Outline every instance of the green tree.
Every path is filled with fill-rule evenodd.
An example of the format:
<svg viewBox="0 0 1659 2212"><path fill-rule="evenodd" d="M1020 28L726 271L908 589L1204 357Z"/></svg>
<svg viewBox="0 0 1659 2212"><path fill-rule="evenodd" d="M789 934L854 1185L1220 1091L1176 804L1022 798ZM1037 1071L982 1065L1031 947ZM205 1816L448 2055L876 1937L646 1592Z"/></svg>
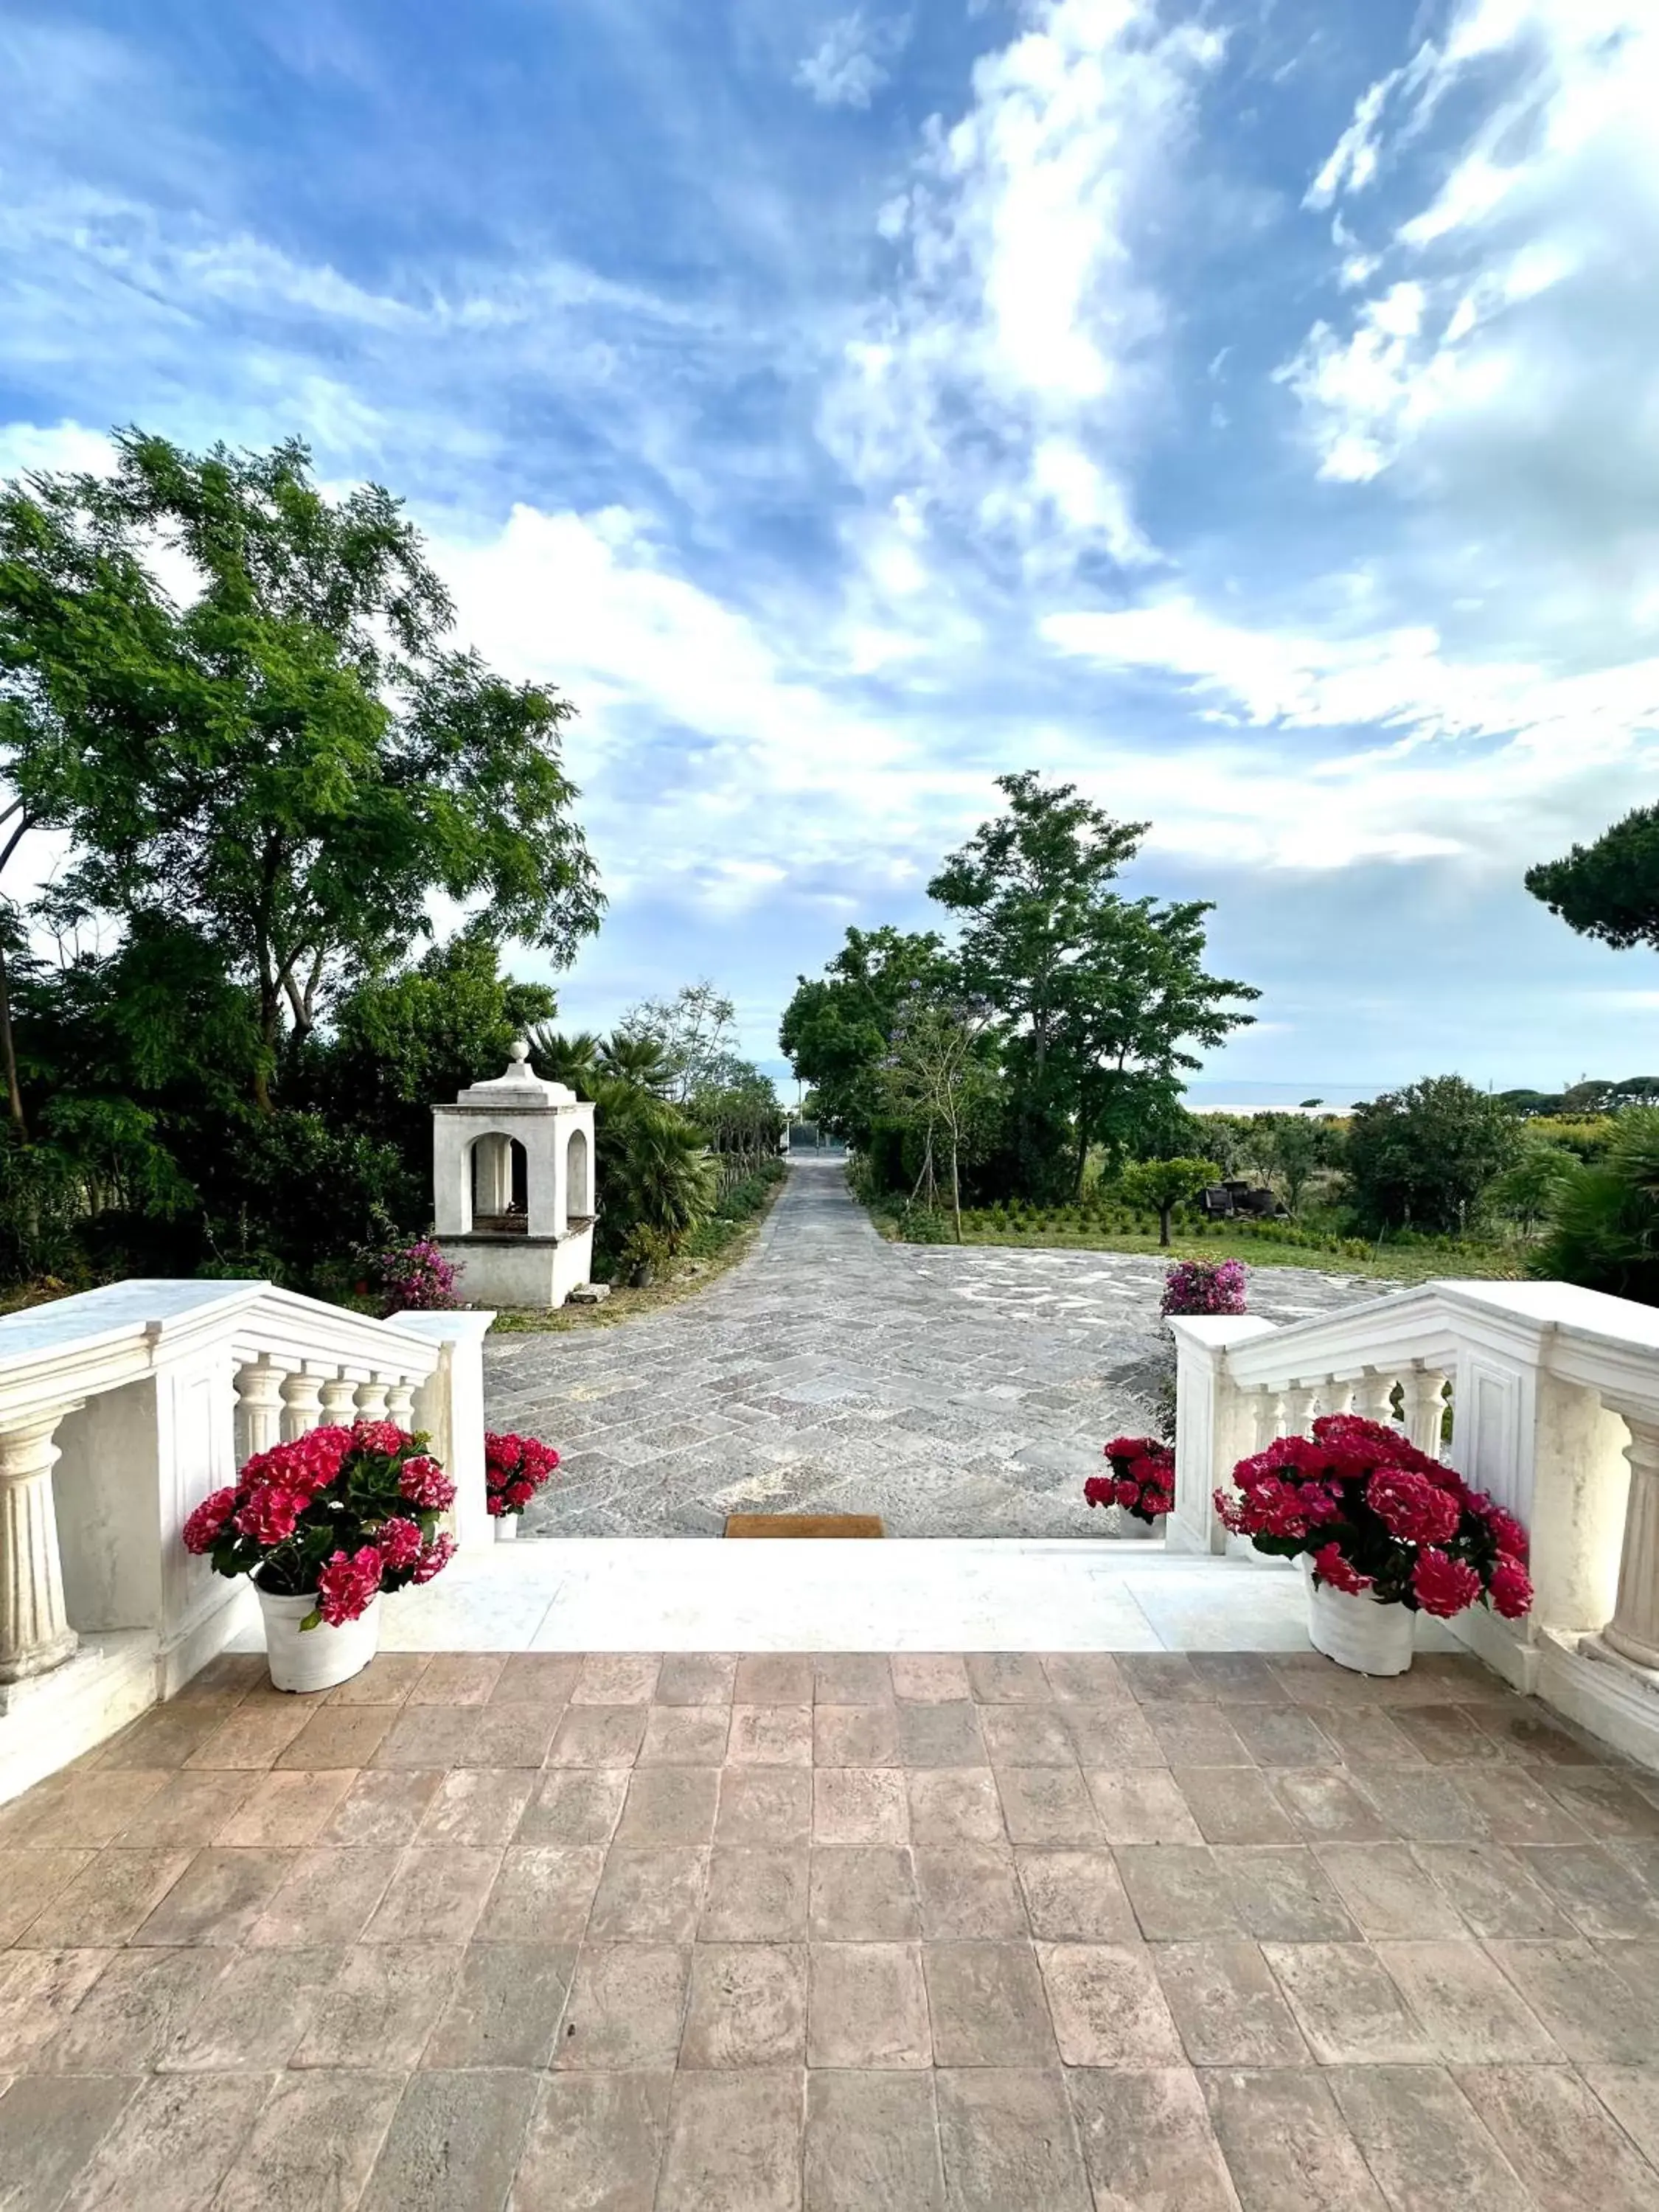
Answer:
<svg viewBox="0 0 1659 2212"><path fill-rule="evenodd" d="M1578 1165L1554 1188L1547 1235L1531 1259L1532 1273L1659 1306L1659 1108L1633 1109L1619 1117L1616 1133L1607 1153L1590 1164Z"/></svg>
<svg viewBox="0 0 1659 2212"><path fill-rule="evenodd" d="M695 1092L716 1087L738 1060L735 1003L707 978L681 988L673 997L642 1000L625 1012L617 1034L650 1042L667 1069L666 1094L683 1105Z"/></svg>
<svg viewBox="0 0 1659 2212"><path fill-rule="evenodd" d="M1572 1181L1580 1164L1567 1148L1528 1133L1512 1164L1492 1183L1489 1200L1498 1212L1516 1221L1523 1235L1530 1236L1539 1223L1553 1212L1565 1185Z"/></svg>
<svg viewBox="0 0 1659 2212"><path fill-rule="evenodd" d="M1070 1141L1072 1189L1080 1191L1090 1145L1103 1131L1120 1145L1139 1115L1167 1100L1178 1087L1178 1073L1200 1065L1188 1045L1214 1046L1252 1018L1241 1005L1260 995L1248 985L1208 975L1201 965L1209 902L1125 899L1113 887L1120 869L1137 854L1149 824L1118 822L1065 783L1048 787L1025 771L996 779L1008 804L947 861L928 887L931 895L963 920L959 957L966 990L988 1001L1010 1024L1008 1067L1022 1095L1027 1158L1034 1179L1055 1173L1039 1156Z"/></svg>
<svg viewBox="0 0 1659 2212"><path fill-rule="evenodd" d="M916 1190L925 1188L933 1200L935 1143L944 1146L955 1241L962 1243L961 1164L964 1143L975 1113L994 1091L996 1076L980 1052L989 1015L987 1007L926 994L918 985L894 1018L889 1053L883 1072L887 1095L897 1116L920 1132L923 1146L923 1164Z"/></svg>
<svg viewBox="0 0 1659 2212"><path fill-rule="evenodd" d="M1220 1180L1220 1170L1213 1161L1184 1158L1146 1160L1129 1164L1119 1177L1120 1188L1130 1203L1158 1212L1160 1245L1168 1246L1171 1240L1171 1218L1176 1205L1189 1202L1205 1188Z"/></svg>
<svg viewBox="0 0 1659 2212"><path fill-rule="evenodd" d="M194 929L255 996L259 1048L252 1090L264 1109L281 1066L316 1028L331 992L395 960L429 929L426 902L434 891L476 909L491 935L532 943L566 962L603 906L560 755L569 703L544 687L512 684L447 642L454 612L398 502L376 485L331 501L313 482L307 448L291 440L263 454L216 447L200 456L135 430L119 434L113 475L32 475L0 491L0 738L5 773L25 817L68 831L76 854L56 894L60 913L167 916ZM160 580L158 553L190 580L176 599Z"/></svg>
<svg viewBox="0 0 1659 2212"><path fill-rule="evenodd" d="M1249 1158L1276 1186L1289 1212L1294 1217L1314 1176L1339 1164L1343 1152L1341 1128L1334 1116L1316 1118L1305 1114L1278 1113L1251 1116L1246 1144Z"/></svg>
<svg viewBox="0 0 1659 2212"><path fill-rule="evenodd" d="M1354 1109L1346 1150L1351 1197L1362 1218L1372 1231L1406 1225L1450 1234L1462 1230L1489 1183L1512 1164L1519 1146L1519 1124L1504 1103L1454 1075L1427 1079Z"/></svg>
<svg viewBox="0 0 1659 2212"><path fill-rule="evenodd" d="M1589 846L1575 845L1564 859L1531 867L1524 879L1527 890L1576 931L1621 950L1641 945L1659 950L1659 806L1633 811Z"/></svg>
<svg viewBox="0 0 1659 2212"><path fill-rule="evenodd" d="M914 985L927 992L949 992L957 986L957 970L939 934L911 933L884 927L868 932L849 927L842 950L828 963L823 978L801 978L782 1018L779 1041L798 1078L811 1085L820 1123L864 1154L870 1152L890 1103L881 1073L890 1053L894 1024Z"/></svg>

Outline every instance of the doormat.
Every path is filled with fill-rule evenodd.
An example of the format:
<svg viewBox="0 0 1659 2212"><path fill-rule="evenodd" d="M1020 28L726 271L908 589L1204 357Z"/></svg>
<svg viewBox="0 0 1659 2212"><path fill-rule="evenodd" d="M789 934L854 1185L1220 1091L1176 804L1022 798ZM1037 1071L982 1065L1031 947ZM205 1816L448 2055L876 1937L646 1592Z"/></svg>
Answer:
<svg viewBox="0 0 1659 2212"><path fill-rule="evenodd" d="M729 1538L884 1538L884 1528L880 1516L871 1515L813 1514L750 1514L729 1515L725 1524L725 1535Z"/></svg>

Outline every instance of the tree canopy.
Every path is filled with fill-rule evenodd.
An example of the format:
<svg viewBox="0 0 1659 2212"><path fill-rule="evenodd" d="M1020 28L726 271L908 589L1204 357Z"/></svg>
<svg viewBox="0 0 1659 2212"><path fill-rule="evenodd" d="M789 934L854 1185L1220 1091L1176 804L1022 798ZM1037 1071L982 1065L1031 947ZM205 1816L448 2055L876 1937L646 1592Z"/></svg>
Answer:
<svg viewBox="0 0 1659 2212"><path fill-rule="evenodd" d="M1462 1228L1487 1185L1513 1162L1521 1146L1518 1120L1502 1102L1453 1074L1424 1080L1354 1108L1345 1155L1352 1199L1364 1222L1373 1230L1406 1225L1452 1234Z"/></svg>
<svg viewBox="0 0 1659 2212"><path fill-rule="evenodd" d="M1575 845L1564 859L1533 866L1524 877L1526 888L1577 932L1623 950L1641 945L1659 950L1659 806L1633 811L1589 846Z"/></svg>
<svg viewBox="0 0 1659 2212"><path fill-rule="evenodd" d="M252 1094L267 1109L282 1062L314 1030L329 995L392 964L428 930L428 899L437 891L465 908L493 938L516 937L566 963L604 904L560 754L569 702L544 687L512 684L448 642L454 611L400 504L378 485L331 501L313 481L307 449L295 440L258 453L216 447L200 455L135 430L120 434L112 476L32 474L0 491L0 764L14 793L11 824L66 830L73 856L52 898L59 919L111 915L130 928L158 916L192 931L256 1005Z"/></svg>

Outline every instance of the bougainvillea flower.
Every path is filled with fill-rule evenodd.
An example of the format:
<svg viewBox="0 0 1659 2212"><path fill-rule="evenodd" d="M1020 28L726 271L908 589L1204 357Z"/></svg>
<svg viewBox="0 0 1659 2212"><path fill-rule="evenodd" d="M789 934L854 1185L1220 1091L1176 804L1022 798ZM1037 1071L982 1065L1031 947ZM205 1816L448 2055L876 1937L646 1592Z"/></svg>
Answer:
<svg viewBox="0 0 1659 2212"><path fill-rule="evenodd" d="M1472 1565L1431 1547L1420 1552L1412 1572L1412 1585L1420 1607L1436 1617L1451 1618L1467 1609L1482 1595L1481 1577Z"/></svg>

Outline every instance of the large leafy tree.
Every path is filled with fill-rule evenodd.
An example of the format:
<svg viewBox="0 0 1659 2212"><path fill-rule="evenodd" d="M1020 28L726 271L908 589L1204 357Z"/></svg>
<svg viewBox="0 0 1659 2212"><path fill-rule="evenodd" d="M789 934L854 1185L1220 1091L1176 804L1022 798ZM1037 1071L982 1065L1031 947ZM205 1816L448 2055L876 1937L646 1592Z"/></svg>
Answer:
<svg viewBox="0 0 1659 2212"><path fill-rule="evenodd" d="M560 740L572 708L551 690L509 683L450 641L454 611L398 502L377 485L332 501L315 484L304 445L288 441L267 453L187 453L163 438L121 433L112 475L32 475L0 491L0 746L19 821L67 830L75 855L56 892L59 912L172 918L194 931L254 997L258 1045L251 1085L259 1105L341 985L393 962L428 930L428 898L436 891L473 909L492 936L520 938L566 962L602 909L596 875L574 817Z"/></svg>
<svg viewBox="0 0 1659 2212"><path fill-rule="evenodd" d="M870 932L849 927L846 943L819 978L801 978L781 1020L780 1040L798 1078L813 1086L823 1125L861 1151L869 1151L875 1130L890 1111L890 1096L883 1075L896 1022L915 991L949 994L957 984L957 967L936 933L910 933L886 926Z"/></svg>
<svg viewBox="0 0 1659 2212"><path fill-rule="evenodd" d="M1354 1108L1345 1157L1352 1200L1363 1219L1373 1229L1408 1225L1452 1233L1462 1228L1489 1184L1513 1163L1520 1148L1520 1122L1503 1102L1454 1075L1430 1078Z"/></svg>
<svg viewBox="0 0 1659 2212"><path fill-rule="evenodd" d="M1090 1145L1103 1136L1116 1149L1133 1145L1136 1121L1166 1106L1178 1088L1179 1073L1200 1065L1191 1046L1214 1046L1252 1018L1244 1005L1259 995L1250 986L1208 974L1202 966L1208 902L1126 899L1114 886L1121 868L1135 855L1149 824L1118 822L1067 784L1048 785L1024 771L997 779L1007 805L946 860L929 893L963 920L959 958L967 990L993 1004L1010 1024L1009 1060L1024 1096L1026 1151L1073 1145L1070 1182L1080 1190ZM1038 1181L1042 1164L1031 1159L1026 1173Z"/></svg>
<svg viewBox="0 0 1659 2212"><path fill-rule="evenodd" d="M1589 846L1575 845L1564 859L1533 866L1525 876L1525 887L1574 930L1622 950L1642 945L1659 950L1659 806L1633 811Z"/></svg>

